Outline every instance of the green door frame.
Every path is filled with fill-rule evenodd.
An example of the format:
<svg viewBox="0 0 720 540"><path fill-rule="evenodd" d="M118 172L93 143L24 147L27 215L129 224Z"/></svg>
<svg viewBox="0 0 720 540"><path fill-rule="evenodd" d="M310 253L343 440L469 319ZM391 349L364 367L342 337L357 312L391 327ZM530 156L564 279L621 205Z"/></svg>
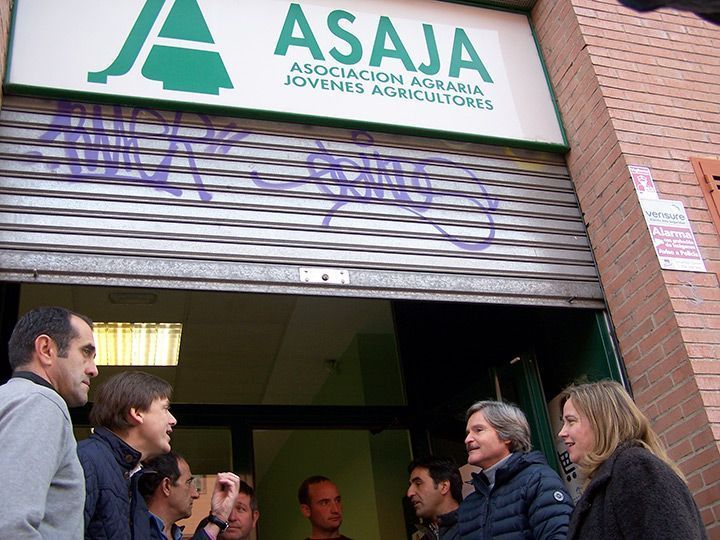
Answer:
<svg viewBox="0 0 720 540"><path fill-rule="evenodd" d="M547 407L547 401L544 393L535 355L530 352L526 352L502 365L491 368L491 372L496 379L497 399L503 401L502 388L512 381L516 393L517 405L524 411L529 422L533 447L543 452L549 464L558 471L560 471L555 452L554 439L551 428Z"/></svg>

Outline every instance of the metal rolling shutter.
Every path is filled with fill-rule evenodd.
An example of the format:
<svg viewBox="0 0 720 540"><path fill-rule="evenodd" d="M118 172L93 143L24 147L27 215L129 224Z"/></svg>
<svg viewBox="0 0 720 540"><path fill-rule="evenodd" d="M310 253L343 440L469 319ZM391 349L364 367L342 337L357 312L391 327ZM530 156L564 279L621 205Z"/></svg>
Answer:
<svg viewBox="0 0 720 540"><path fill-rule="evenodd" d="M562 155L434 139L152 109L5 96L0 117L0 266L5 280L341 295L602 307L602 294L582 218ZM331 278L307 281L301 268L319 269ZM323 268L345 272L345 283Z"/></svg>

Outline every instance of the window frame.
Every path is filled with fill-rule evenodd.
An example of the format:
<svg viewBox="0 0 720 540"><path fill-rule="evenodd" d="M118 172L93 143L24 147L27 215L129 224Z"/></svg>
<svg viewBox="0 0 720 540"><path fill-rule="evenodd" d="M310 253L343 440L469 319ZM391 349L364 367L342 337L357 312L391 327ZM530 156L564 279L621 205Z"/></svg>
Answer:
<svg viewBox="0 0 720 540"><path fill-rule="evenodd" d="M692 157L690 160L694 171L700 184L702 192L706 202L718 235L720 235L720 159L700 158Z"/></svg>

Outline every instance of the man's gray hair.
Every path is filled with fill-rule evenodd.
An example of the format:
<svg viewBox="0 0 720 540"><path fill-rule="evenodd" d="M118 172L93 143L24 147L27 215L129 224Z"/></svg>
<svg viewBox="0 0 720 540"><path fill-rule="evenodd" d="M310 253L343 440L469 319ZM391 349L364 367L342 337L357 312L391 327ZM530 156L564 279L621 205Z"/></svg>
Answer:
<svg viewBox="0 0 720 540"><path fill-rule="evenodd" d="M529 425L526 417L522 410L513 404L489 400L487 401L479 401L475 403L467 410L466 417L467 422L473 414L482 411L483 415L487 421L497 432L501 440L510 441L509 450L512 452L528 452L532 448Z"/></svg>

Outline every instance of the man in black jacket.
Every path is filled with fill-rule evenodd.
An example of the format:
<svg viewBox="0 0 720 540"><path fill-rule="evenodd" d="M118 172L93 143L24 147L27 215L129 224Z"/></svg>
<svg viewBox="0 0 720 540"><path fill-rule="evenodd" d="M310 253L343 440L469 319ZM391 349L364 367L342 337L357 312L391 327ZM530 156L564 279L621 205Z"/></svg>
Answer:
<svg viewBox="0 0 720 540"><path fill-rule="evenodd" d="M459 534L457 524L457 510L462 499L462 479L456 463L452 459L438 456L429 456L413 460L408 467L409 477L409 486L406 494L414 508L417 516L423 520L421 524L416 525L419 532L412 536L414 540L459 540Z"/></svg>
<svg viewBox="0 0 720 540"><path fill-rule="evenodd" d="M466 415L467 423L465 444L468 452L468 463L481 467L482 473L473 473L474 492L468 495L459 507L459 521L460 537L464 540L481 540L500 537L504 540L562 540L566 537L570 515L573 509L572 500L556 472L550 468L540 452L530 452L531 446L529 425L523 412L514 405L493 401L480 401L471 406Z"/></svg>
<svg viewBox="0 0 720 540"><path fill-rule="evenodd" d="M77 452L84 471L86 490L84 511L86 540L128 540L132 538L143 538L142 533L134 534L133 527L137 504L136 490L137 472L142 468L139 463L170 451L170 434L176 421L169 409L169 401L172 391L171 385L159 377L139 371L126 371L112 377L99 387L90 414L90 421L95 430L90 437L78 443Z"/></svg>

